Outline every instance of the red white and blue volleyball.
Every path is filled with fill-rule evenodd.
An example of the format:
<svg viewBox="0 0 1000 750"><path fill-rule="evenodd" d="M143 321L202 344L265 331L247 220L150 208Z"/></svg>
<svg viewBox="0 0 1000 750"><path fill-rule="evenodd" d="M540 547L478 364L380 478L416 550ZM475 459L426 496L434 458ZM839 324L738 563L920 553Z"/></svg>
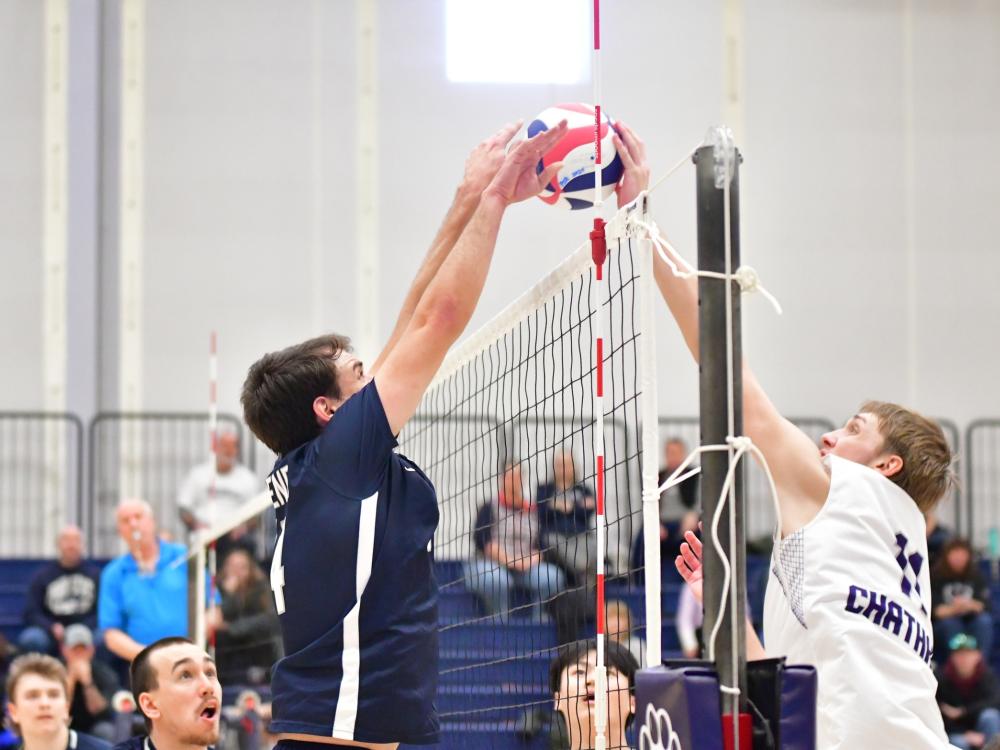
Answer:
<svg viewBox="0 0 1000 750"><path fill-rule="evenodd" d="M553 179L538 196L544 203L575 209L593 208L596 166L595 145L595 108L590 104L570 103L551 106L528 122L512 139L510 147L520 141L556 126L564 118L568 124L568 134L542 157L537 166L537 172L541 173L548 165L562 161L562 167ZM600 126L602 199L609 199L622 175L622 162L613 144L614 122L602 111Z"/></svg>

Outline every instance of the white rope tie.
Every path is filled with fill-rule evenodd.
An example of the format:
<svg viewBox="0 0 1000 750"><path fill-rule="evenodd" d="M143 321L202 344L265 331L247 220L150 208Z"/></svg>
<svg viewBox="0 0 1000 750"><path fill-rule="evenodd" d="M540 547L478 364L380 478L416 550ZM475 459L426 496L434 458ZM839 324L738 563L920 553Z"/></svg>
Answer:
<svg viewBox="0 0 1000 750"><path fill-rule="evenodd" d="M781 315L783 311L778 299L764 287L755 269L748 265L742 265L731 275L718 272L695 270L663 235L654 221L644 221L633 215L627 220L634 226L646 231L657 252L676 277L683 279L701 277L735 281L743 293L759 292L772 306L777 314Z"/></svg>

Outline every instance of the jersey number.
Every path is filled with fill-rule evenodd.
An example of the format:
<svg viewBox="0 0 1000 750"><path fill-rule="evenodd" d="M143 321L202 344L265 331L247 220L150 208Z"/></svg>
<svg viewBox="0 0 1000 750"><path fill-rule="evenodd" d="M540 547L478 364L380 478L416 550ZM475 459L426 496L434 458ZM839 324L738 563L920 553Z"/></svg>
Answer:
<svg viewBox="0 0 1000 750"><path fill-rule="evenodd" d="M270 575L270 581L272 590L274 594L276 610L278 615L285 613L285 603L283 589L285 584L284 569L282 562L283 544L287 523L287 514L286 518L282 521L272 560Z"/></svg>

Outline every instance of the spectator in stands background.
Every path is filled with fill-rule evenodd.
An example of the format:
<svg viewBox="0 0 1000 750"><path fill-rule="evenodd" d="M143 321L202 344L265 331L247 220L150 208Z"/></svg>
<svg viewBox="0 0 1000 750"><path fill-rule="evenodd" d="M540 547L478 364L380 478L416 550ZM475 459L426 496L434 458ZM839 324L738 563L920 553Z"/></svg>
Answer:
<svg viewBox="0 0 1000 750"><path fill-rule="evenodd" d="M101 574L98 613L99 626L104 632L106 646L112 653L129 662L148 644L168 636L183 636L187 634L188 625L186 548L182 545L164 541L156 537L156 526L151 507L143 500L125 500L118 506L116 514L117 530L129 551L109 562Z"/></svg>
<svg viewBox="0 0 1000 750"><path fill-rule="evenodd" d="M681 649L685 658L694 659L699 657L701 653L701 631L703 624L703 610L702 605L697 599L690 585L686 581L682 587L679 597L675 624Z"/></svg>
<svg viewBox="0 0 1000 750"><path fill-rule="evenodd" d="M23 750L109 750L110 744L97 738L69 728L69 704L67 688L67 675L63 665L51 656L34 653L20 656L12 662L6 681L7 710L13 730L21 738Z"/></svg>
<svg viewBox="0 0 1000 750"><path fill-rule="evenodd" d="M542 548L546 550L546 558L560 567L566 574L570 585L582 584L589 575L596 572L596 539L594 534L590 533L596 508L596 500L591 489L577 479L574 459L571 452L559 450L553 454L553 480L538 487L536 499L538 504L539 530Z"/></svg>
<svg viewBox="0 0 1000 750"><path fill-rule="evenodd" d="M953 534L950 529L940 523L937 513L933 509L928 511L924 514L927 526L928 563L932 569L936 566L942 551L946 543L952 538Z"/></svg>
<svg viewBox="0 0 1000 750"><path fill-rule="evenodd" d="M115 750L177 750L205 750L219 741L222 692L214 662L205 651L185 638L164 638L149 645L137 654L130 667L130 682L136 706L145 719L148 735L133 737L115 746Z"/></svg>
<svg viewBox="0 0 1000 750"><path fill-rule="evenodd" d="M565 575L556 565L543 561L539 543L538 526L531 501L524 496L520 463L507 463L501 476L497 498L483 504L478 511L474 527L473 538L478 555L466 565L466 586L481 599L490 614L509 612L511 605L511 588L518 587L529 592L536 611L541 615L543 605L565 588Z"/></svg>
<svg viewBox="0 0 1000 750"><path fill-rule="evenodd" d="M931 571L932 611L938 655L941 661L948 656L944 647L959 633L966 632L974 636L982 652L988 655L992 653L993 621L990 611L989 585L979 570L970 542L956 537L944 545L937 564Z"/></svg>
<svg viewBox="0 0 1000 750"><path fill-rule="evenodd" d="M238 462L239 454L239 439L235 433L223 432L217 436L214 470L212 458L193 468L184 481L179 491L177 503L182 520L189 531L201 528L208 528L233 517L235 512L246 502L263 489L255 474ZM255 527L250 521L234 529L216 543L220 559L235 545L248 549L257 558L261 553L252 532Z"/></svg>
<svg viewBox="0 0 1000 750"><path fill-rule="evenodd" d="M605 631L609 639L628 649L638 664L644 664L646 641L634 631L632 613L626 601L612 598L605 602Z"/></svg>
<svg viewBox="0 0 1000 750"><path fill-rule="evenodd" d="M686 531L696 531L699 519L698 496L699 476L695 474L660 494L659 513L660 562L666 571L673 571L673 561L680 550ZM671 437L664 443L664 468L658 473L658 484L662 485L684 461L689 451L686 442L678 437ZM632 558L632 570L642 569L644 565L644 537L642 525L633 543ZM689 469L696 468L698 464L692 464Z"/></svg>
<svg viewBox="0 0 1000 750"><path fill-rule="evenodd" d="M80 622L92 630L97 624L97 602L100 571L97 567L83 561L83 542L81 530L73 525L67 525L59 533L57 539L58 558L38 569L30 583L25 603L24 619L26 627L18 637L18 647L23 652L38 652L53 655L57 653L67 627Z"/></svg>
<svg viewBox="0 0 1000 750"><path fill-rule="evenodd" d="M209 629L216 634L216 656L220 680L230 685L251 685L262 684L268 680L271 666L280 656L280 634L278 618L274 608L271 588L261 569L246 550L236 548L225 557L218 579L222 605L209 612Z"/></svg>
<svg viewBox="0 0 1000 750"><path fill-rule="evenodd" d="M92 633L87 626L77 623L66 628L61 650L67 673L67 693L70 703L71 725L73 729L93 735L110 742L114 742L115 732L111 699L120 686L118 679L113 669L96 659Z"/></svg>
<svg viewBox="0 0 1000 750"><path fill-rule="evenodd" d="M1000 734L1000 685L995 674L986 662L975 638L960 632L949 642L950 654L943 667L939 669L937 699L942 712L950 742L962 750L979 749L986 743Z"/></svg>
<svg viewBox="0 0 1000 750"><path fill-rule="evenodd" d="M592 641L578 641L561 647L549 670L550 689L552 693L556 711L562 719L553 723L554 746L579 750L594 748L596 744L594 695L596 691L596 644ZM638 663L626 647L610 640L605 643L605 661L607 669L607 693L608 719L606 733L608 748L628 748L625 732L634 718L635 710L634 684Z"/></svg>

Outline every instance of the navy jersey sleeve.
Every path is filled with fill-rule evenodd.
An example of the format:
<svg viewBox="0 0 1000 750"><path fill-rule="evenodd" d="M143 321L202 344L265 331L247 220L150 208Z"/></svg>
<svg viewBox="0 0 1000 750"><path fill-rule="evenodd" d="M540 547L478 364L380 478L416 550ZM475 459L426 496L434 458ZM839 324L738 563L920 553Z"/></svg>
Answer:
<svg viewBox="0 0 1000 750"><path fill-rule="evenodd" d="M336 491L348 497L364 499L376 492L388 469L392 450L397 445L373 380L346 401L336 412L316 441L316 471L323 480Z"/></svg>

